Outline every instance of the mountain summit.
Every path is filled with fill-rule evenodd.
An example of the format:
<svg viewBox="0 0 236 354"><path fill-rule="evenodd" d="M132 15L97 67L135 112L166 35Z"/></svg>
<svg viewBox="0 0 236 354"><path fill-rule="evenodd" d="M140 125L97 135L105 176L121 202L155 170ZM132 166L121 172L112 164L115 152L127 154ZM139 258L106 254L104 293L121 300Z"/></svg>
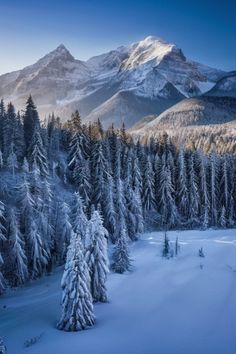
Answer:
<svg viewBox="0 0 236 354"><path fill-rule="evenodd" d="M70 117L71 112L78 108L85 121L93 121L99 117L106 127L112 122L119 127L124 120L129 128L145 115L158 114L184 98L199 95L210 89L225 74L222 70L213 69L187 59L180 48L159 38L149 36L139 42L126 46L122 46L109 52L93 57L85 62L75 59L66 47L62 44L34 64L18 71L0 76L0 95L7 100L12 100L18 108L22 108L28 95L32 94L41 114L45 115L53 111L65 119Z"/></svg>

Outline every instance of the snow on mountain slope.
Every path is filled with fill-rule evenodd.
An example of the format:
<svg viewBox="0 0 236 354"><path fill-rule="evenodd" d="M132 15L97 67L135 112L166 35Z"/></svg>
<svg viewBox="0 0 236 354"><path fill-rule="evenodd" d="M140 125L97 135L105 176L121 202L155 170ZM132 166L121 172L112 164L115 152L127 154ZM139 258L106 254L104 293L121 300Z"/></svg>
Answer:
<svg viewBox="0 0 236 354"><path fill-rule="evenodd" d="M218 81L212 89L206 93L207 95L216 96L224 96L235 97L236 99L236 72L232 72L226 75Z"/></svg>
<svg viewBox="0 0 236 354"><path fill-rule="evenodd" d="M169 103L175 103L183 98L201 94L209 89L224 74L220 70L209 68L195 62L188 60L177 46L150 36L141 41L127 46L122 46L107 53L96 56L84 62L75 59L65 47L61 45L34 64L16 72L0 76L0 96L13 101L18 109L24 108L24 103L28 95L32 94L42 116L54 111L64 119L68 118L74 109L80 109L83 118L98 118L94 111L96 107L101 114L99 105L103 105L103 114L98 117L107 121L106 116L112 113L109 109L105 111L104 107L109 106L108 100L122 92L127 92L126 105L128 113L132 114L133 101L128 102L130 89L136 97L147 97L150 101L149 110L144 114L160 114L160 108L155 112L156 101L167 99L163 109L170 107ZM109 118L118 126L120 119L113 115ZM120 108L116 107L114 114ZM171 93L167 88L172 87ZM92 116L89 114L93 111Z"/></svg>
<svg viewBox="0 0 236 354"><path fill-rule="evenodd" d="M61 271L8 294L0 298L0 332L8 348L8 354L28 353L33 354L79 354L158 354L235 354L236 341L235 337L236 323L236 230L215 230L195 231L177 231L169 232L169 239L174 242L178 235L181 249L178 257L168 260L161 257L163 233L157 232L144 234L141 240L132 245L133 271L125 275L110 274L108 282L110 303L95 305L96 325L91 329L82 332L68 333L57 330L55 325L60 316L60 304L61 296L60 285ZM25 349L24 342L41 334L41 338L31 346ZM200 258L197 251L202 247L206 258Z"/></svg>
<svg viewBox="0 0 236 354"><path fill-rule="evenodd" d="M143 135L151 135L159 129L173 129L190 126L228 123L229 122L236 121L236 99L229 97L220 97L202 96L198 97L185 99L165 111L151 120L150 122L143 126L139 127L139 125L133 129L133 133Z"/></svg>
<svg viewBox="0 0 236 354"><path fill-rule="evenodd" d="M130 70L134 68L149 62L153 60L157 66L160 63L164 56L172 51L176 50L176 46L174 44L170 44L158 38L152 36L148 36L148 37L138 43L131 45L131 49L130 54L126 61L122 65L122 70Z"/></svg>
<svg viewBox="0 0 236 354"><path fill-rule="evenodd" d="M169 107L178 102L184 97L169 83L166 83L160 91L158 96L151 94L149 97L146 93L142 95L139 94L141 89L133 90L121 90L95 109L83 119L85 122L96 121L99 117L103 124L104 128L108 128L113 122L115 127L120 127L124 121L127 128L131 127L144 116L151 114L160 113Z"/></svg>

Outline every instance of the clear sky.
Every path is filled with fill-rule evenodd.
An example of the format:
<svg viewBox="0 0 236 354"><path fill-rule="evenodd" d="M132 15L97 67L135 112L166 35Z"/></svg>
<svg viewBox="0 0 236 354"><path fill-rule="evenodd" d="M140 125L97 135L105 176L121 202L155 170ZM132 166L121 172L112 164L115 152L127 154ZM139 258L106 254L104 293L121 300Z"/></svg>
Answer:
<svg viewBox="0 0 236 354"><path fill-rule="evenodd" d="M162 0L95 0L0 0L0 74L21 68L32 63L62 43L67 47L76 58L85 59L123 44L125 45L139 40L149 35L160 37L181 47L186 56L206 64L228 70L236 70L236 0Z"/></svg>

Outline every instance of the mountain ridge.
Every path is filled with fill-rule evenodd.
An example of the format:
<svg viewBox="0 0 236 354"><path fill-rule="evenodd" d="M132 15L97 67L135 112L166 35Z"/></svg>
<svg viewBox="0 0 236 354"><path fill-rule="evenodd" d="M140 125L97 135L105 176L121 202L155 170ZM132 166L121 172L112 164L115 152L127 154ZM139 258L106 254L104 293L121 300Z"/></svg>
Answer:
<svg viewBox="0 0 236 354"><path fill-rule="evenodd" d="M214 85L218 79L224 76L225 72L218 69L214 69L187 59L180 48L157 37L149 36L142 40L127 46L121 46L116 49L91 58L86 61L75 59L68 49L62 44L33 64L14 72L5 74L0 76L0 95L7 100L13 101L18 109L22 108L28 95L32 94L38 107L40 114L44 116L53 111L64 119L68 119L74 109L78 109L85 121L100 119L106 125L108 114L112 114L108 122L112 120L115 126L119 126L123 117L117 117L120 105L124 103L124 107L120 107L121 111L127 112L126 122L128 127L137 122L141 117L139 113L140 107L133 109L133 101L140 101L145 100L145 108L143 115L158 114L184 98L202 94ZM110 111L110 99L115 105L114 109ZM129 112L132 112L132 118L129 122ZM115 99L122 96L122 100Z"/></svg>

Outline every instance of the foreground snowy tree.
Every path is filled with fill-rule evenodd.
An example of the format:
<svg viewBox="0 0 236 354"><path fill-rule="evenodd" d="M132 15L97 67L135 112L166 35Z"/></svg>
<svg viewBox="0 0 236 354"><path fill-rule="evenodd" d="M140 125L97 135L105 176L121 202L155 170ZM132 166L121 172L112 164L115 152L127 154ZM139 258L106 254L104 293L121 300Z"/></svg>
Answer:
<svg viewBox="0 0 236 354"><path fill-rule="evenodd" d="M112 268L114 272L122 274L126 271L130 270L131 265L131 261L129 253L127 237L127 233L124 227L120 230L120 234L118 238L116 243L115 248L113 255L113 259Z"/></svg>
<svg viewBox="0 0 236 354"><path fill-rule="evenodd" d="M88 225L87 234L87 239L90 239L89 245L86 254L86 259L89 269L91 280L91 291L94 302L107 302L107 292L106 285L107 275L109 271L108 266L109 265L107 253L107 240L108 234L107 230L103 227L103 223L99 211L94 211Z"/></svg>
<svg viewBox="0 0 236 354"><path fill-rule="evenodd" d="M92 297L90 293L90 278L87 264L84 258L83 251L82 252L83 247L81 243L79 235L73 234L71 240L67 255L67 259L64 272L61 283L63 292L62 299L62 313L61 318L57 326L58 329L68 331L78 331L83 330L94 325L95 319L93 309Z"/></svg>

